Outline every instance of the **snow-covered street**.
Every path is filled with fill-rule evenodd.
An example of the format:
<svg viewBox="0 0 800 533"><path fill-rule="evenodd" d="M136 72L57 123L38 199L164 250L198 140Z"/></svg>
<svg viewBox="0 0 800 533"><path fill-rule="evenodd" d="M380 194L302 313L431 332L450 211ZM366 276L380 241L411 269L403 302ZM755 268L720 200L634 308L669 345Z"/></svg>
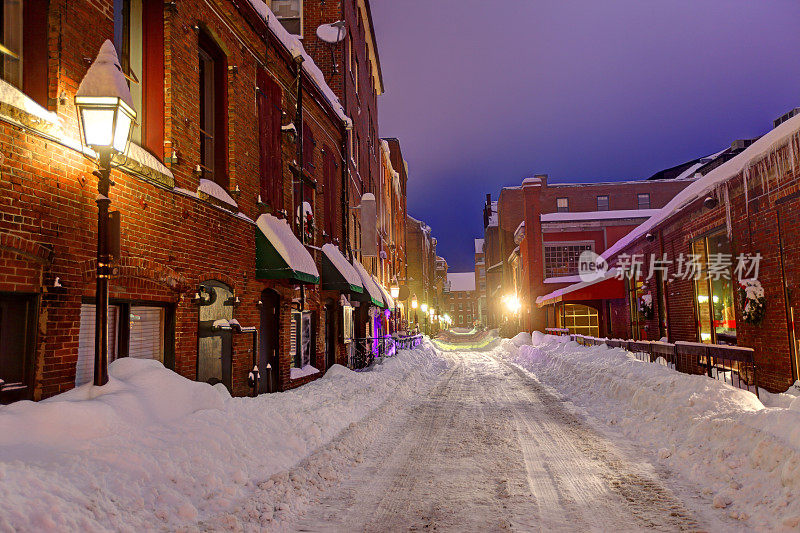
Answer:
<svg viewBox="0 0 800 533"><path fill-rule="evenodd" d="M456 351L443 354L451 361L451 369L430 393L414 398L374 442L371 453L351 472L346 481L320 494L319 505L309 506L308 516L290 528L305 531L383 531L436 529L446 531L551 530L691 530L710 527L677 497L649 465L630 459L630 452L601 434L523 370L497 357L503 348L484 351Z"/></svg>
<svg viewBox="0 0 800 533"><path fill-rule="evenodd" d="M511 340L486 337L480 342L425 342L361 373L334 366L322 379L291 392L232 399L223 388L189 381L151 361L119 360L112 365L110 386L99 391L88 385L39 403L21 402L0 409L0 531L128 530L247 531L394 531L399 530L486 531L793 530L800 522L795 496L800 462L794 427L800 412L792 396L770 397L767 408L751 394L705 377L681 374L655 363L643 363L621 349L579 346L567 338L522 334Z"/></svg>

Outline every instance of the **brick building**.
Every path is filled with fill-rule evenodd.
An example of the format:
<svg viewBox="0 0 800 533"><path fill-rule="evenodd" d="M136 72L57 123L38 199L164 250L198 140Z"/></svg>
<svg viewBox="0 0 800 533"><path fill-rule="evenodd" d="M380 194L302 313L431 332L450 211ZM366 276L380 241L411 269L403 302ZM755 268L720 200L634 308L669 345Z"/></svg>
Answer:
<svg viewBox="0 0 800 533"><path fill-rule="evenodd" d="M484 257L484 238L474 239L475 250L474 261L474 269L476 284L476 298L478 307L476 319L480 325L487 325L487 311L486 307L487 303L486 292L486 265Z"/></svg>
<svg viewBox="0 0 800 533"><path fill-rule="evenodd" d="M800 116L784 121L754 143L733 143L734 155L693 182L653 216L604 252L610 266L624 267L637 257L642 260L641 277L625 280L622 297L601 299L601 306L606 306L611 317L608 331L600 334L623 338L731 344L753 348L758 375L758 385L772 391L785 391L799 376L797 333L793 317L797 313L796 288L800 283L800 247L792 236L798 225L800 165ZM551 324L560 317L560 308L580 294L608 281L600 280L594 283L573 284L540 298L539 306L552 309ZM743 293L739 286L740 279L756 278L764 293L762 320L745 319ZM696 275L686 275L684 259L695 256Z"/></svg>
<svg viewBox="0 0 800 533"><path fill-rule="evenodd" d="M577 280L577 260L584 249L600 253L645 220L691 182L693 174L685 173L673 179L574 184L570 183L549 184L547 174L526 178L521 186L503 188L497 201L492 203L489 197L484 209L492 211L493 216L485 218L486 223L484 248L492 254L487 271L490 324L493 328L508 322L508 333L544 328L546 317L535 304L537 298ZM520 309L516 311L503 305L509 298L520 303ZM573 307L569 309L579 314L586 310ZM602 317L592 319L595 326Z"/></svg>
<svg viewBox="0 0 800 533"><path fill-rule="evenodd" d="M121 70L141 83L130 85L139 118L128 152L114 161L111 209L121 214L121 250L110 285L110 359L127 356L157 359L187 378L225 384L235 395L253 394L246 377L256 363L263 370L259 392L290 389L315 378L333 363L348 363L348 304L364 298L365 289L347 266L348 208L343 168L351 164L346 147L351 119L299 41L287 34L264 3L219 0L164 3L147 0L75 2L32 0L18 16L23 23L24 70L3 70L0 105L0 304L2 308L0 367L0 401L46 398L90 380L93 364L97 218L95 164L81 145L73 96L103 41L117 39ZM251 326L259 332L259 345L254 347Z"/></svg>
<svg viewBox="0 0 800 533"><path fill-rule="evenodd" d="M449 314L453 327L471 328L479 322L479 297L476 288L474 272L456 273L451 271L447 276L447 282L445 286L443 308L445 313Z"/></svg>

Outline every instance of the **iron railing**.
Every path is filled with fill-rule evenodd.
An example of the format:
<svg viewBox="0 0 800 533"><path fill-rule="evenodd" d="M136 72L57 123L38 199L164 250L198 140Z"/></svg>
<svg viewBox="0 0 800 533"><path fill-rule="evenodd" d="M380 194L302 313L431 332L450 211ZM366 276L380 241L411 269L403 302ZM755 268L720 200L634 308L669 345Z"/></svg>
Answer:
<svg viewBox="0 0 800 533"><path fill-rule="evenodd" d="M353 339L354 346L354 350L350 365L353 370L362 370L367 368L376 360L381 361L385 358L395 356L398 349L413 349L421 343L423 335L420 334L411 336L400 336L370 337Z"/></svg>
<svg viewBox="0 0 800 533"><path fill-rule="evenodd" d="M569 338L584 346L591 346L604 344L610 347L619 347L631 352L638 360L660 364L680 372L690 374L704 374L711 378L723 381L736 387L759 395L757 366L754 359L754 352L752 348L678 341L671 343L656 341L609 339L573 334Z"/></svg>

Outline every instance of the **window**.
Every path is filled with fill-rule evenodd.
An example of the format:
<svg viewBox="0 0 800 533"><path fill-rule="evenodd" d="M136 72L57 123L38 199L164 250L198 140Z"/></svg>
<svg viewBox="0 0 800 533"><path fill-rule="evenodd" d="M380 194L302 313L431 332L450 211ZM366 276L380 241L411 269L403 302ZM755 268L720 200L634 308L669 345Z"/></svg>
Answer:
<svg viewBox="0 0 800 533"><path fill-rule="evenodd" d="M546 243L544 253L545 278L575 275L578 274L579 257L585 250L593 250L593 243L577 241L578 242L554 243Z"/></svg>
<svg viewBox="0 0 800 533"><path fill-rule="evenodd" d="M696 256L700 267L694 281L696 312L699 338L701 342L720 344L736 344L736 327L734 307L734 293L732 284L730 266L721 273L717 267L731 262L730 244L724 231L692 242L692 254ZM713 265L713 273L709 271L709 265Z"/></svg>
<svg viewBox="0 0 800 533"><path fill-rule="evenodd" d="M276 17L290 34L302 37L302 21L303 7L302 0L271 0L271 9Z"/></svg>
<svg viewBox="0 0 800 533"><path fill-rule="evenodd" d="M609 209L609 198L606 194L601 196L597 196L597 211L608 211Z"/></svg>
<svg viewBox="0 0 800 533"><path fill-rule="evenodd" d="M292 312L293 323L291 333L291 362L290 366L294 368L301 368L311 364L313 353L315 349L315 344L313 336L314 332L312 325L312 313L308 311L301 312L297 311Z"/></svg>
<svg viewBox="0 0 800 533"><path fill-rule="evenodd" d="M358 59L357 54L354 49L353 58L352 69L352 73L354 81L354 85L355 93L358 94L359 88L359 63Z"/></svg>
<svg viewBox="0 0 800 533"><path fill-rule="evenodd" d="M569 329L571 334L580 334L592 336L599 336L599 321L597 309L583 305L577 304L564 304L563 316L564 322L563 327Z"/></svg>
<svg viewBox="0 0 800 533"><path fill-rule="evenodd" d="M645 328L647 319L642 315L640 303L645 291L644 283L641 279L642 273L638 271L633 278L626 278L626 289L628 298L630 325L630 336L634 339L646 339L646 334Z"/></svg>
<svg viewBox="0 0 800 533"><path fill-rule="evenodd" d="M557 198L557 212L561 213L562 212L569 212L569 203L568 198L563 197L561 198Z"/></svg>
<svg viewBox="0 0 800 533"><path fill-rule="evenodd" d="M260 191L261 201L266 203L271 207L274 215L283 209L283 183L281 153L281 102L282 94L281 89L277 82L269 77L265 69L258 69L256 94L259 122L260 166Z"/></svg>
<svg viewBox="0 0 800 533"><path fill-rule="evenodd" d="M201 167L205 178L210 179L224 188L228 189L226 140L227 108L226 80L227 62L222 51L210 37L201 32L199 39L199 104L200 108L199 133Z"/></svg>
<svg viewBox="0 0 800 533"><path fill-rule="evenodd" d="M44 107L48 107L47 94L48 88L47 83L48 65L47 20L48 0L2 0L2 9L0 13L0 41L7 50L0 55L0 76L3 80L22 91L35 101Z"/></svg>
<svg viewBox="0 0 800 533"><path fill-rule="evenodd" d="M650 193L638 193L637 196L637 203L638 209L650 209Z"/></svg>
<svg viewBox="0 0 800 533"><path fill-rule="evenodd" d="M36 329L36 318L37 296L33 294L9 293L0 293L0 378L4 383L0 397L0 405L13 401L32 398L34 374L34 348Z"/></svg>
<svg viewBox="0 0 800 533"><path fill-rule="evenodd" d="M108 357L109 363L121 357L131 357L143 359L154 359L171 366L167 351L173 344L167 340L172 337L173 322L171 308L156 304L135 304L125 301L114 301L108 308ZM83 303L81 306L80 319L78 357L76 367L75 386L92 382L94 373L94 344L96 308L95 303Z"/></svg>
<svg viewBox="0 0 800 533"><path fill-rule="evenodd" d="M118 54L123 73L127 76L130 90L137 116L131 139L159 157L163 157L163 113L164 101L163 2L158 0L114 0L114 44Z"/></svg>

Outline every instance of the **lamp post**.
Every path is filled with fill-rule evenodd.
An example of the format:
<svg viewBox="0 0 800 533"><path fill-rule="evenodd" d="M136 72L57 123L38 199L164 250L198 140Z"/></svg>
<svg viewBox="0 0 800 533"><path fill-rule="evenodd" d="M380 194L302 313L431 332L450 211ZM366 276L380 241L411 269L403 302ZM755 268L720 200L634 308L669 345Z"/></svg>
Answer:
<svg viewBox="0 0 800 533"><path fill-rule="evenodd" d="M411 307L414 311L414 324L416 328L418 325L418 314L417 316L418 301L416 295L414 295L411 300Z"/></svg>
<svg viewBox="0 0 800 533"><path fill-rule="evenodd" d="M122 72L115 49L110 40L106 40L101 47L97 57L82 80L75 95L75 101L83 142L98 154L98 170L94 173L98 178L98 194L96 202L98 209L96 300L96 312L94 358L94 386L102 386L108 382L108 315L108 280L110 276L110 260L108 246L108 231L111 159L117 153L125 153L136 113L126 80Z"/></svg>

